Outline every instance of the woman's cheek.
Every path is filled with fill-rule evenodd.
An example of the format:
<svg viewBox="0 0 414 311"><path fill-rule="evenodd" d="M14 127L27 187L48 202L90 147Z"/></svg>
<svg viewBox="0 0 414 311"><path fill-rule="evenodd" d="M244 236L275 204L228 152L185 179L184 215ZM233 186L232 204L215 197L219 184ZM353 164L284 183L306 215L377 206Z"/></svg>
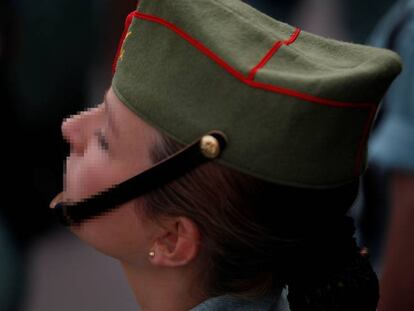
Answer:
<svg viewBox="0 0 414 311"><path fill-rule="evenodd" d="M90 161L86 162L84 161L80 163L68 163L66 176L67 180L66 187L67 187L66 191L68 199L76 201L86 198L105 188L106 184L110 184L110 182L106 176L108 173L108 166L101 165L95 161Z"/></svg>
<svg viewBox="0 0 414 311"><path fill-rule="evenodd" d="M101 192L107 188L112 184L110 171L110 167L98 166L96 162L95 164L85 167L83 171L79 174L84 177L78 182L81 186L80 192L81 198L86 198L99 192Z"/></svg>

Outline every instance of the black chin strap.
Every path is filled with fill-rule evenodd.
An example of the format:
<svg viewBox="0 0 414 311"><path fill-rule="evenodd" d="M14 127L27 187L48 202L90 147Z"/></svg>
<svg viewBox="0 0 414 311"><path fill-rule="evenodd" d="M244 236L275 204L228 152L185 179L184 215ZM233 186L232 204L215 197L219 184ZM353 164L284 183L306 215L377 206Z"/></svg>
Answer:
<svg viewBox="0 0 414 311"><path fill-rule="evenodd" d="M185 148L161 161L145 171L123 182L80 202L62 202L63 193L61 193L51 202L50 206L62 224L68 226L80 223L88 219L98 216L115 208L120 205L138 197L183 175L190 170L208 161L217 158L225 147L227 143L227 138L224 133L215 130L208 133Z"/></svg>

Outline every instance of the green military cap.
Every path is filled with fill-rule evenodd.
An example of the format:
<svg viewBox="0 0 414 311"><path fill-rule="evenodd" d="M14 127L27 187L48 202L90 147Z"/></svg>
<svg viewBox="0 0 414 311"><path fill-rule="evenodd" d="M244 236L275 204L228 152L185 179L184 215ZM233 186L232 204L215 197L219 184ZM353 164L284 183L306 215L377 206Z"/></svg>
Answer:
<svg viewBox="0 0 414 311"><path fill-rule="evenodd" d="M398 55L388 50L338 41L317 36L271 18L239 0L141 0L137 9L128 16L125 30L114 65L113 89L121 101L145 121L176 141L188 145L203 134L216 130L223 132L228 140L226 148L216 161L223 165L273 183L310 188L326 188L339 186L356 180L367 167L367 142L381 99L392 81L401 72L401 63Z"/></svg>

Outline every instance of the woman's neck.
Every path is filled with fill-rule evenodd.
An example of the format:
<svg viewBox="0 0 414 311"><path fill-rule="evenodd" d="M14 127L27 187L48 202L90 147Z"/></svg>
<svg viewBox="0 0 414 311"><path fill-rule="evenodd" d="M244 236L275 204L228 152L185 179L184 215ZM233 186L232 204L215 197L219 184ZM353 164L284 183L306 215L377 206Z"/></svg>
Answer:
<svg viewBox="0 0 414 311"><path fill-rule="evenodd" d="M183 269L159 268L161 267L143 269L142 267L137 267L128 263L121 262L125 274L141 311L184 311L189 310L203 301L208 298L200 294L202 290L199 290L199 284L194 278L194 272L187 269Z"/></svg>

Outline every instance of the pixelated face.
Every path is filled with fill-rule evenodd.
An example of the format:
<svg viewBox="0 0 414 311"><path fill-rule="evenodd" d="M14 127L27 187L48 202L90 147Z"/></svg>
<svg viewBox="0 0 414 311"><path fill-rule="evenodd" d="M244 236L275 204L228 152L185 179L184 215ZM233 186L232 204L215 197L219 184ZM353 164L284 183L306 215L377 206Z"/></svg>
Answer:
<svg viewBox="0 0 414 311"><path fill-rule="evenodd" d="M149 155L149 148L154 143L158 133L134 113L118 99L111 87L106 94L103 103L64 120L62 124L62 135L70 145L70 152L66 161L64 179L64 199L77 202L126 180L149 168L152 164ZM107 255L124 260L137 260L130 257L138 254L141 248L147 254L146 245L151 234L151 225L139 216L136 211L136 204L142 204L142 198L138 198L134 203L130 201L112 211L76 226L71 226L71 231L83 240Z"/></svg>

